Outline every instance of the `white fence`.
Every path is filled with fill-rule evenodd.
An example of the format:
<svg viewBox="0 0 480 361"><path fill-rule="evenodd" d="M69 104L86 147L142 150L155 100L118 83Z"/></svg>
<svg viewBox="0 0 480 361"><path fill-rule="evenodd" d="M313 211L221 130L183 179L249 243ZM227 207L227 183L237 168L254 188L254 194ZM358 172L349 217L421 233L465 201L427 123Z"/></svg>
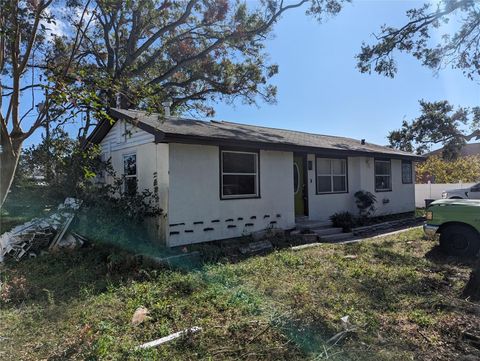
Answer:
<svg viewBox="0 0 480 361"><path fill-rule="evenodd" d="M426 184L415 184L415 201L416 207L424 207L425 203L425 199L441 199L441 195L443 191L453 189L457 189L468 188L472 186L477 183L460 183L438 184L433 184L430 183Z"/></svg>

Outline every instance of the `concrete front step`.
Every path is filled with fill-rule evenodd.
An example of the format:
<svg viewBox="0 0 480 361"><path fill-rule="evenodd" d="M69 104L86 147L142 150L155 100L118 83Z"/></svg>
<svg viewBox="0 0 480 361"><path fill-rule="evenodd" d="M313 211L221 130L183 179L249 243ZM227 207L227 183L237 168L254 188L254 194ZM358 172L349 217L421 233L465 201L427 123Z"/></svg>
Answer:
<svg viewBox="0 0 480 361"><path fill-rule="evenodd" d="M303 221L296 223L296 228L300 230L308 230L325 228L332 227L332 223L329 221L319 221L309 220L307 221Z"/></svg>
<svg viewBox="0 0 480 361"><path fill-rule="evenodd" d="M343 241L349 239L353 237L353 233L349 232L350 233L339 233L322 236L320 238L320 242L324 242L333 243Z"/></svg>
<svg viewBox="0 0 480 361"><path fill-rule="evenodd" d="M331 227L329 228L319 228L311 229L311 231L321 237L329 235L340 234L344 233L342 228L335 227Z"/></svg>

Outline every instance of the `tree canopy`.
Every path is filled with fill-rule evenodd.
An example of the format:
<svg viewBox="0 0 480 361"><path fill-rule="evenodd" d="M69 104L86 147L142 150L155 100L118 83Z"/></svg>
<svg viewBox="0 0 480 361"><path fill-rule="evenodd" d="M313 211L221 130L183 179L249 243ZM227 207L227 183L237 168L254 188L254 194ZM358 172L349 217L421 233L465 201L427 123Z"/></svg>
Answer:
<svg viewBox="0 0 480 361"><path fill-rule="evenodd" d="M436 71L448 66L462 70L469 79L480 79L480 3L475 0L441 0L435 3L429 2L420 7L407 10L407 22L399 27L387 25L382 26L379 33L375 35L375 40L373 44L364 43L361 48L361 52L357 55L358 67L361 72L376 72L393 78L399 68L394 56L396 52L404 52L412 55L424 65Z"/></svg>
<svg viewBox="0 0 480 361"><path fill-rule="evenodd" d="M0 95L1 166L0 183L0 205L3 203L14 176L23 142L39 128L64 124L69 121L82 122L79 126L79 139L85 139L95 119L108 119L108 107L115 106L125 108L132 107L162 112L164 101L171 101L173 112L193 111L208 115L213 113L212 102L242 100L252 105L259 99L269 102L275 102L276 88L268 82L278 71L277 65L269 61L264 42L272 36L273 26L289 11L299 8L319 20L337 14L346 0L300 0L287 4L282 0L264 0L257 2L218 0L71 0L64 2L53 0L20 1L16 0L0 0ZM30 103L28 107L19 105L26 100Z"/></svg>
<svg viewBox="0 0 480 361"><path fill-rule="evenodd" d="M421 99L420 104L421 115L415 119L409 122L404 120L400 129L390 132L388 136L389 142L392 147L406 151L422 154L430 150L430 147L434 145L443 145L443 158L448 159L452 159L456 158L461 147L471 140L480 137L480 107L475 107L472 109L460 107L456 109L447 101L428 102Z"/></svg>

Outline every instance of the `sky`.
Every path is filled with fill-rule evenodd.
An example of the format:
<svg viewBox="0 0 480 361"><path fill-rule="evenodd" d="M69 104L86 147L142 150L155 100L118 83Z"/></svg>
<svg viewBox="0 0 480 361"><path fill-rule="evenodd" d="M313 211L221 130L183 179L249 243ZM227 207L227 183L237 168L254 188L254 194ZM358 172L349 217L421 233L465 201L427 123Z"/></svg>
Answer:
<svg viewBox="0 0 480 361"><path fill-rule="evenodd" d="M454 105L471 107L480 105L480 83L469 80L459 70L445 69L436 76L432 70L421 66L420 62L407 54L396 54L399 72L394 79L374 74L361 74L356 68L356 56L363 41L373 42L373 33L378 33L381 25L385 24L400 26L406 22L405 10L423 5L424 1L380 0L353 0L352 4L347 4L340 14L320 24L312 18L306 16L302 10L289 11L275 27L273 39L267 41L266 46L272 62L279 65L279 73L271 80L278 88L277 104L258 103L258 107L240 103L232 104L215 104L216 119L324 134L345 136L383 145L388 143L387 138L389 131L400 127L403 119L410 120L419 115L419 99L431 101L448 100ZM26 146L40 142L40 131L26 142Z"/></svg>
<svg viewBox="0 0 480 361"><path fill-rule="evenodd" d="M274 39L268 42L267 47L272 61L279 65L279 73L272 81L278 88L278 102L274 105L259 103L260 108L238 104L234 106L223 104L216 106L216 118L225 120L325 134L346 136L379 144L386 144L389 131L400 127L403 119L411 120L419 115L419 99L425 99L430 101L447 100L458 106L480 106L480 84L467 79L461 71L446 69L436 77L432 70L421 66L420 62L411 56L403 54L397 54L399 72L394 79L374 74L361 74L356 68L356 57L363 41L370 42L374 39L372 34L378 32L383 23L400 26L406 22L405 10L421 5L425 1L379 1L354 0L351 4L347 4L340 14L324 23L320 24L300 11L290 12L276 26Z"/></svg>

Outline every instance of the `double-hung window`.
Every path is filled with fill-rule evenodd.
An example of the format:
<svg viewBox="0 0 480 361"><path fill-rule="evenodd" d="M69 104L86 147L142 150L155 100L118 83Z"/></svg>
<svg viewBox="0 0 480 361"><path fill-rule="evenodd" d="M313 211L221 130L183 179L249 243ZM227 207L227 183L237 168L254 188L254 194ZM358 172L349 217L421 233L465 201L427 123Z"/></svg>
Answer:
<svg viewBox="0 0 480 361"><path fill-rule="evenodd" d="M347 192L347 159L321 158L316 158L316 176L317 194L334 193L338 193Z"/></svg>
<svg viewBox="0 0 480 361"><path fill-rule="evenodd" d="M375 191L379 192L384 191L392 191L391 172L391 160L383 160L375 159Z"/></svg>
<svg viewBox="0 0 480 361"><path fill-rule="evenodd" d="M222 150L220 154L220 183L220 193L222 199L243 198L248 198L259 197L259 152Z"/></svg>
<svg viewBox="0 0 480 361"><path fill-rule="evenodd" d="M402 183L405 184L409 184L413 183L413 171L412 162L403 160L402 163Z"/></svg>
<svg viewBox="0 0 480 361"><path fill-rule="evenodd" d="M129 194L127 195L132 195L136 194L137 190L137 165L136 154L129 154L123 156L124 166L124 193Z"/></svg>

